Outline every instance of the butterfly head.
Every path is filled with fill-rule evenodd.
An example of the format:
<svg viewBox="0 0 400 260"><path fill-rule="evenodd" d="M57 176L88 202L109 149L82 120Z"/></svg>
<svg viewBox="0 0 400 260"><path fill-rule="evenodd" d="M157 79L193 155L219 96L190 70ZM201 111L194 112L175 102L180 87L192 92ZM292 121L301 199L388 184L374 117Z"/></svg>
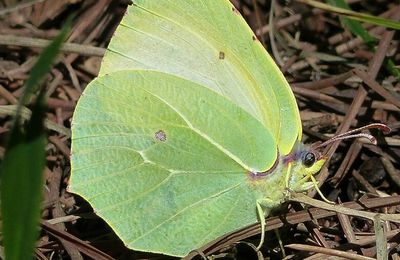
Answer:
<svg viewBox="0 0 400 260"><path fill-rule="evenodd" d="M316 149L312 147L303 145L304 144L299 143L292 152L288 155L284 157L283 162L287 167L287 187L290 191L299 192L305 191L309 189L314 186L314 179L313 175L319 172L322 167L327 159L327 157L321 154L321 152Z"/></svg>
<svg viewBox="0 0 400 260"><path fill-rule="evenodd" d="M322 167L328 158L328 154L323 154L322 150L329 144L346 139L361 138L366 138L370 141L375 144L377 143L375 137L370 134L362 132L363 130L370 129L379 129L386 133L390 132L390 128L383 124L375 123L369 125L345 132L345 133L336 135L325 142L316 143L310 146L306 146L300 143L295 146L291 153L283 158L283 162L287 169L286 180L286 184L289 191L300 192L305 191L313 187L315 187L320 195L324 198L318 188L317 182L314 176Z"/></svg>

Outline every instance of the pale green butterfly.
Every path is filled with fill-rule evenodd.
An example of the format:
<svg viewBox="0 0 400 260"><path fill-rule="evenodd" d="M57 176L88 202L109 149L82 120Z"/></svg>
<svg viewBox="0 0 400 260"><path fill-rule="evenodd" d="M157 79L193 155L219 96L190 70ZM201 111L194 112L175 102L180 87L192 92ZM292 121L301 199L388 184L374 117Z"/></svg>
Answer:
<svg viewBox="0 0 400 260"><path fill-rule="evenodd" d="M294 95L284 77L239 13L228 0L137 0L128 10L111 41L102 63L99 77L90 83L78 103L73 117L70 191L80 195L90 203L97 214L108 223L128 247L136 250L182 256L227 233L259 221L264 229L264 217L286 200L290 191L304 191L316 184L313 176L326 160L312 148L307 148L300 142L302 133L300 118Z"/></svg>

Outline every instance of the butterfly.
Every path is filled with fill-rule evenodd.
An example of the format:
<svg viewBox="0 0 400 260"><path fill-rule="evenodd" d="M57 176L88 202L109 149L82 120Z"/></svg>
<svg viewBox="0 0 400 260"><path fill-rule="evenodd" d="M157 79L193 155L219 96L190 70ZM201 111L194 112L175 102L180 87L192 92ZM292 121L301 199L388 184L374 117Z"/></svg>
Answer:
<svg viewBox="0 0 400 260"><path fill-rule="evenodd" d="M301 120L295 98L285 78L240 14L228 0L161 0L157 1L137 0L128 8L109 45L101 66L99 76L88 85L78 103L73 117L70 191L83 197L91 204L97 214L106 221L128 247L137 250L181 257L222 235L259 221L262 227L260 248L264 239L265 216L288 199L289 192L302 192L318 185L313 175L318 172L327 159L319 152L326 143L306 147L301 141L302 133ZM333 138L330 142L350 137L355 131Z"/></svg>

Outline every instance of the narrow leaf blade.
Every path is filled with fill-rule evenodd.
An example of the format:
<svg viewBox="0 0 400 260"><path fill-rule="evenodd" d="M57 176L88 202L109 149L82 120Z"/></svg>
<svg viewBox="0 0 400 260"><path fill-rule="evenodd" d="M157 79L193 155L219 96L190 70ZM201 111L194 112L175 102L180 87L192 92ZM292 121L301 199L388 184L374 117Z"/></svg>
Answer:
<svg viewBox="0 0 400 260"><path fill-rule="evenodd" d="M45 108L44 98L45 94L44 90L41 90L35 103L32 110L32 116L28 122L25 131L21 130L20 119L20 112L24 104L38 88L40 82L49 71L52 63L55 59L58 53L62 43L66 37L70 22L70 20L61 32L49 46L45 48L31 72L30 76L25 85L25 91L19 102L6 151L3 161L0 168L1 188L1 208L2 214L4 243L6 259L10 260L31 259L33 254L35 244L39 230L38 225L40 217L43 182L43 178L42 174L45 164L45 142L46 136L44 128Z"/></svg>
<svg viewBox="0 0 400 260"><path fill-rule="evenodd" d="M368 32L365 28L364 29L360 23L360 22L343 17L342 19L341 19L344 25L354 34L362 38L364 42L368 43L371 42L375 41L375 40ZM349 10L351 10L349 5L343 0L328 0L327 2L332 5L338 7Z"/></svg>
<svg viewBox="0 0 400 260"><path fill-rule="evenodd" d="M298 2L300 2L305 3L314 7L322 9L327 11L334 12L340 15L343 15L351 19L359 21L377 25L382 26L393 29L399 30L400 28L400 23L396 21L387 19L380 17L372 15L356 12L333 6L327 4L312 0L298 0Z"/></svg>

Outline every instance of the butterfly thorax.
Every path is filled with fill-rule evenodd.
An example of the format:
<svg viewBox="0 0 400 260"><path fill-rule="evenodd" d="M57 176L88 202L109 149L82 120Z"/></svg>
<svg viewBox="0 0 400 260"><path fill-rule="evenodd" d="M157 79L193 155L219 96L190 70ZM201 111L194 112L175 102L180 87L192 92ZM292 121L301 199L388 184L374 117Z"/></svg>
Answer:
<svg viewBox="0 0 400 260"><path fill-rule="evenodd" d="M263 207L270 208L276 207L286 200L290 192L303 192L309 189L315 185L311 180L312 176L320 170L326 159L310 147L306 146L301 143L297 143L289 154L278 156L277 161L273 167L269 171L262 173L249 173L249 183L257 189L257 199L262 200Z"/></svg>

